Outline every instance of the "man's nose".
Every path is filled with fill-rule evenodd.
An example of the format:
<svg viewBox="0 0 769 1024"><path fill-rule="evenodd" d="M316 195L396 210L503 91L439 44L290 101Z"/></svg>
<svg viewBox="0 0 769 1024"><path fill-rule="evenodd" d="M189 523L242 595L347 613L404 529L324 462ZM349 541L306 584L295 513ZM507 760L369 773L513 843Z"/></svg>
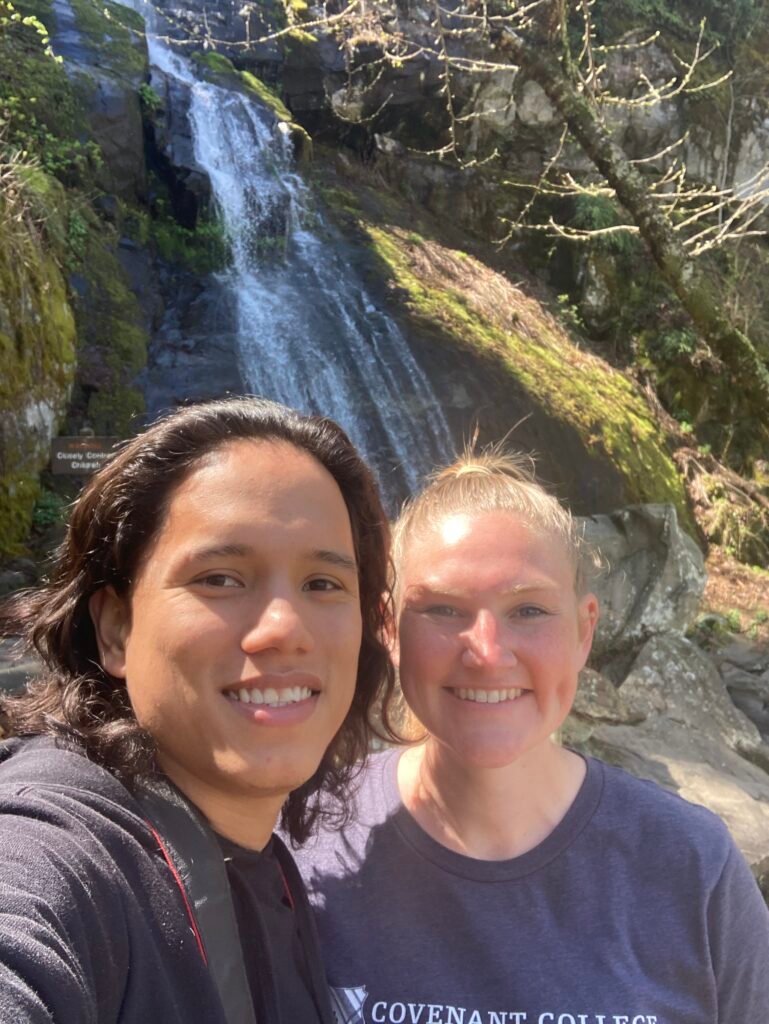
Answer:
<svg viewBox="0 0 769 1024"><path fill-rule="evenodd" d="M512 648L512 643L504 624L490 609L483 609L478 612L470 626L463 635L465 645L462 655L463 664L469 668L477 668L510 667L516 664L517 659Z"/></svg>
<svg viewBox="0 0 769 1024"><path fill-rule="evenodd" d="M314 645L312 634L304 618L298 597L275 593L268 596L260 601L254 620L249 624L242 641L241 646L245 653L253 653L263 650L274 649L284 651L309 651Z"/></svg>

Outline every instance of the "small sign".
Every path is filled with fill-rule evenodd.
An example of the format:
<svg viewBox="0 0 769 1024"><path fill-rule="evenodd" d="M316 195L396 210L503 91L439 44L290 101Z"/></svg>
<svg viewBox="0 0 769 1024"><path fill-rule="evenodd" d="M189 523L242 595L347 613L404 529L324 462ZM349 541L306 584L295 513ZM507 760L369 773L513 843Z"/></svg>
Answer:
<svg viewBox="0 0 769 1024"><path fill-rule="evenodd" d="M115 454L114 447L119 439L115 437L78 436L74 437L61 437L51 440L51 468L54 475L88 476L95 472Z"/></svg>

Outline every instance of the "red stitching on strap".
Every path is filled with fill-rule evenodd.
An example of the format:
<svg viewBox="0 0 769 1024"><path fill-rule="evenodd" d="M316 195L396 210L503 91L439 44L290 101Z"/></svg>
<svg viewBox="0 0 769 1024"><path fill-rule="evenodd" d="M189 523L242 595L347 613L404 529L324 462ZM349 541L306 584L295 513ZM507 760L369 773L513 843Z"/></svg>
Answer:
<svg viewBox="0 0 769 1024"><path fill-rule="evenodd" d="M288 881L282 866L278 860L277 862L280 874L282 879L285 896L288 902L290 909L295 913L295 901L289 887Z"/></svg>
<svg viewBox="0 0 769 1024"><path fill-rule="evenodd" d="M172 860L160 835L150 822L144 820L156 841L181 893L187 914L204 964L208 965L207 957L200 932L182 880Z"/></svg>

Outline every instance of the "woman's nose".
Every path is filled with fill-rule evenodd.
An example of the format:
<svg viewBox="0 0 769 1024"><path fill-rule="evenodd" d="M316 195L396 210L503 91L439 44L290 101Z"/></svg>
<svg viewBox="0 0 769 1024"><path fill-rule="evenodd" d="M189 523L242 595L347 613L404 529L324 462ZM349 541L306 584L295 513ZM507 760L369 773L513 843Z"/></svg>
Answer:
<svg viewBox="0 0 769 1024"><path fill-rule="evenodd" d="M282 651L309 651L314 645L314 638L296 598L275 594L260 603L255 619L248 627L242 641L241 646L245 653L253 653L263 650L274 649Z"/></svg>
<svg viewBox="0 0 769 1024"><path fill-rule="evenodd" d="M465 646L461 656L465 666L471 668L500 667L510 667L516 664L516 658L509 637L507 637L504 625L491 610L483 609L478 612L470 626L463 635Z"/></svg>

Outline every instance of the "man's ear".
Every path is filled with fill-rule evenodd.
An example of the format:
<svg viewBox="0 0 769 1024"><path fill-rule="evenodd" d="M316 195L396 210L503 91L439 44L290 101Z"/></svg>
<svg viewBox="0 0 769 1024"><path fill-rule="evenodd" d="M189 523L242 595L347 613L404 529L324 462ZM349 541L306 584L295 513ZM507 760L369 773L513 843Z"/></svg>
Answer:
<svg viewBox="0 0 769 1024"><path fill-rule="evenodd" d="M580 599L578 616L579 630L579 639L581 648L582 668L586 662L589 656L599 615L599 605L597 597L591 593L587 593Z"/></svg>
<svg viewBox="0 0 769 1024"><path fill-rule="evenodd" d="M130 628L130 611L128 599L119 596L111 585L98 590L89 600L89 610L96 634L100 664L107 673L116 678L126 678L125 647Z"/></svg>

